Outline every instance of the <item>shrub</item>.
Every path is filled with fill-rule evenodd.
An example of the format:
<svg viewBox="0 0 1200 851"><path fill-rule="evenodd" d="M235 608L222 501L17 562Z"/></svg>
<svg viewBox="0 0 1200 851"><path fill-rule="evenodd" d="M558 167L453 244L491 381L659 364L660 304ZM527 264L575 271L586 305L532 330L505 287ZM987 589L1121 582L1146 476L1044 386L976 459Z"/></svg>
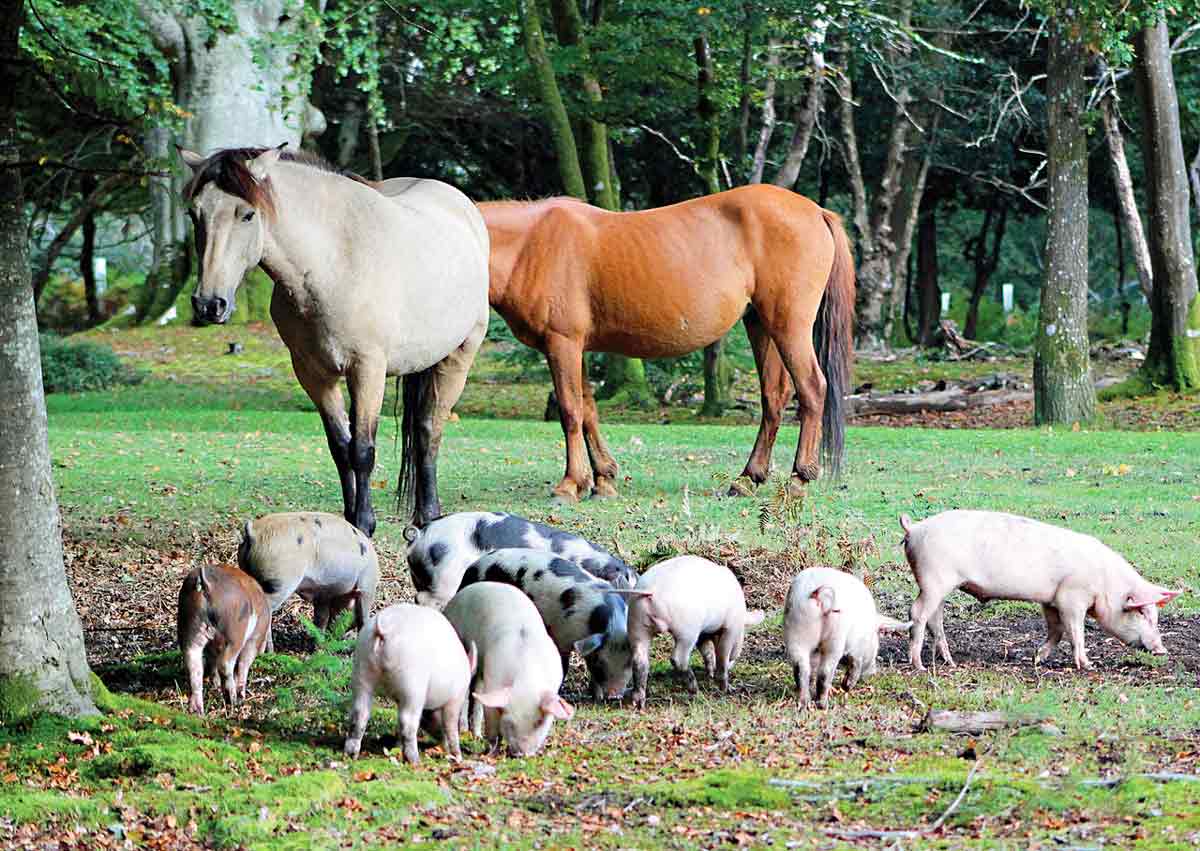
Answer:
<svg viewBox="0 0 1200 851"><path fill-rule="evenodd" d="M143 373L122 363L113 350L105 345L89 342L69 342L51 334L41 334L40 339L41 363L45 393L99 390L122 384L137 384L144 378Z"/></svg>

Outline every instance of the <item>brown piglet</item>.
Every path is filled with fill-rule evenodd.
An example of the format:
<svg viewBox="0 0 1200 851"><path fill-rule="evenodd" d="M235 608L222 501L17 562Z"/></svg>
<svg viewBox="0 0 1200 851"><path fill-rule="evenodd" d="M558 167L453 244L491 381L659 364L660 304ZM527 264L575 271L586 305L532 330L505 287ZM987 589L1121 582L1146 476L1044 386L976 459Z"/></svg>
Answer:
<svg viewBox="0 0 1200 851"><path fill-rule="evenodd" d="M235 705L245 698L248 672L256 656L264 650L270 631L271 614L267 599L258 583L249 575L231 564L198 566L189 573L180 590L177 614L177 637L190 687L189 712L204 714L203 682L215 670L219 677L227 705Z"/></svg>

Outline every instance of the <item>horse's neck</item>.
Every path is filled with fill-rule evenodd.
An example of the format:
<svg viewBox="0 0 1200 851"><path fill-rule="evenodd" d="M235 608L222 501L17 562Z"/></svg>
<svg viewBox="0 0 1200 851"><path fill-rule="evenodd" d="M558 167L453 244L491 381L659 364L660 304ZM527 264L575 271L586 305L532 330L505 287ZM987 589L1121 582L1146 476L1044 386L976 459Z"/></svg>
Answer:
<svg viewBox="0 0 1200 851"><path fill-rule="evenodd" d="M343 225L347 206L353 198L335 183L340 179L335 175L291 163L282 163L271 176L274 185L276 213L265 240L261 266L297 307L302 307L322 294L313 291L314 286L326 287L338 278L337 269L347 263L346 251L353 250L343 238Z"/></svg>

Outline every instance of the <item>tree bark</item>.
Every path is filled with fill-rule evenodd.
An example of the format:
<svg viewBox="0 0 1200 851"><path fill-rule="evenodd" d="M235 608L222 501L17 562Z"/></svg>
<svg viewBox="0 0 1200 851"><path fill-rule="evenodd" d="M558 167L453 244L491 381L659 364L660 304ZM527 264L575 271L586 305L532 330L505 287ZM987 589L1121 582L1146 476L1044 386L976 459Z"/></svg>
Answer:
<svg viewBox="0 0 1200 851"><path fill-rule="evenodd" d="M824 104L825 66L824 43L827 21L819 20L813 22L813 29L810 38L810 53L811 81L804 101L796 107L793 134L789 144L789 152L772 183L785 188L793 188L799 176L815 128Z"/></svg>
<svg viewBox="0 0 1200 851"><path fill-rule="evenodd" d="M26 69L20 62L18 42L24 14L24 0L0 0L0 355L5 365L0 372L0 398L5 399L0 414L0 712L0 724L38 708L68 715L95 714L90 671L86 659L81 625L68 587L63 562L61 530L51 469L35 310L28 263L28 245L17 141L16 93L27 88Z"/></svg>
<svg viewBox="0 0 1200 851"><path fill-rule="evenodd" d="M1100 108L1122 225L1132 253L1142 291L1148 302L1151 297L1153 274L1149 249L1142 223L1137 207L1117 111L1115 84L1100 103ZM1107 66L1101 62L1101 73L1107 72Z"/></svg>
<svg viewBox="0 0 1200 851"><path fill-rule="evenodd" d="M699 36L694 39L694 55L697 68L697 114L704 129L704 142L698 164L698 170L706 192L711 195L720 192L719 164L721 135L718 110L712 95L715 71L707 37ZM701 410L701 416L720 417L729 401L730 389L730 371L723 355L724 337L706 346L704 352L704 400Z"/></svg>
<svg viewBox="0 0 1200 851"><path fill-rule="evenodd" d="M91 326L100 323L100 314L98 296L96 289L95 267L94 263L95 255L96 223L94 208L87 213L82 226L82 245L79 259L80 271L84 286L87 314L87 324ZM95 191L96 185L95 176L85 175L81 181L81 188L85 196Z"/></svg>
<svg viewBox="0 0 1200 851"><path fill-rule="evenodd" d="M1182 146L1178 102L1173 75L1169 36L1165 20L1141 30L1135 37L1136 60L1134 66L1142 112L1143 144L1149 213L1150 247L1154 285L1151 301L1152 317L1150 344L1140 373L1147 383L1186 392L1200 387L1200 308L1190 226L1187 168Z"/></svg>
<svg viewBox="0 0 1200 851"><path fill-rule="evenodd" d="M748 3L742 5L745 17L744 22L741 63L739 77L739 105L738 114L736 158L739 168L743 165L748 149L749 125L751 110L751 88L750 84L753 56L753 48L754 28L752 24L752 5ZM774 77L769 76L766 86L773 94L764 96L766 101L773 101ZM765 128L767 111L764 102L764 126ZM773 102L770 110L773 118ZM772 58L768 55L768 65Z"/></svg>
<svg viewBox="0 0 1200 851"><path fill-rule="evenodd" d="M937 251L937 210L939 195L930 193L923 204L918 225L917 248L917 272L919 300L918 344L923 347L934 347L940 312L940 300L939 269Z"/></svg>
<svg viewBox="0 0 1200 851"><path fill-rule="evenodd" d="M538 0L519 0L519 6L526 54L533 68L540 98L554 145L560 176L565 190L568 194L585 201L588 197L577 151L573 129L560 92L555 71L547 53Z"/></svg>
<svg viewBox="0 0 1200 851"><path fill-rule="evenodd" d="M1193 202L1195 206L1197 219L1200 220L1200 146L1198 146L1195 157L1192 161L1190 168L1190 178Z"/></svg>
<svg viewBox="0 0 1200 851"><path fill-rule="evenodd" d="M768 54L766 63L767 79L764 88L762 112L762 123L754 151L748 183L757 184L762 182L764 173L767 153L777 121L775 105L775 94L778 70L781 61L779 39L771 38L768 42Z"/></svg>
<svg viewBox="0 0 1200 851"><path fill-rule="evenodd" d="M998 265L1000 250L1005 233L1008 213L1008 204L998 195L992 197L992 204L988 207L978 235L968 246L966 254L973 263L975 278L963 333L969 339L976 339L980 302ZM992 231L992 222L997 202L999 206L999 215L997 219L992 244L989 250L987 243L988 234Z"/></svg>
<svg viewBox="0 0 1200 851"><path fill-rule="evenodd" d="M1051 19L1047 71L1049 213L1045 251L1046 265L1042 290L1034 368L1035 420L1038 424L1070 424L1093 419L1095 412L1095 395L1090 375L1087 323L1088 273L1088 157L1086 132L1082 122L1086 96L1087 45L1072 30L1073 23L1057 15Z"/></svg>
<svg viewBox="0 0 1200 851"><path fill-rule="evenodd" d="M152 254L150 267L138 297L136 321L140 322L158 317L173 303L186 282L187 272L182 266L187 263L189 252L179 195L180 185L178 178L166 176L152 176L148 181L150 207ZM166 169L171 162L170 133L165 127L153 127L146 133L146 149L151 161Z"/></svg>

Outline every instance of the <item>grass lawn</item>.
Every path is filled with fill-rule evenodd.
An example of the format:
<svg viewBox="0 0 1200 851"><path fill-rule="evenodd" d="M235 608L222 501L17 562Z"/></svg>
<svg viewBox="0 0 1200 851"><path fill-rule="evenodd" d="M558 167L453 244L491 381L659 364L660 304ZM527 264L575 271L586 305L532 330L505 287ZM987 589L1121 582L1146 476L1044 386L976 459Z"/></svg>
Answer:
<svg viewBox="0 0 1200 851"><path fill-rule="evenodd" d="M643 566L675 552L698 551L732 566L769 618L750 632L731 695L720 695L704 677L694 699L669 676L667 639L657 642L647 711L584 701L581 665L565 686L580 712L531 760L496 759L468 735L464 763L451 764L430 741L417 769L400 760L387 701L379 702L359 761L342 758L348 671L345 643L322 639L313 653L290 605L277 625L277 653L255 664L248 704L229 711L212 695L207 719L188 717L173 636L175 597L184 572L198 559L231 559L243 519L279 509L339 509L336 481L317 417L290 382L286 359L265 334L250 338L245 369L188 348L224 344L189 330L121 335L110 342L153 366L147 383L111 392L49 398L51 444L73 589L84 621L92 664L108 686L102 716L89 720L27 719L0 730L0 840L35 843L70 834L79 848L121 843L276 848L370 847L445 841L453 846L588 847L890 847L897 839L853 839L853 831L924 830L902 847L1191 847L1200 844L1200 603L1200 446L1194 433L1164 431L849 429L846 476L814 485L802 506L781 504L771 483L748 499L719 496L744 462L755 434L752 425L611 423L605 429L624 475L620 498L564 507L548 500L562 469L562 440L556 423L471 416L490 396L526 416L540 414L544 384L513 382L502 364L485 359L443 444L440 472L444 510L504 509L578 530ZM1155 660L1089 628L1087 641L1098 670L1081 674L1068 667L1069 649L1036 672L1028 663L1044 629L1033 606L978 603L952 595L946 625L960 667L917 674L907 664L903 638L885 637L879 674L849 696L837 690L828 712L797 710L777 616L791 576L802 564L843 564L867 576L885 612L903 616L915 589L899 548L898 513L922 517L954 506L1011 510L1097 535L1157 582L1192 589L1162 612L1169 659ZM398 519L389 509L396 467L389 418L382 426L376 484L384 602L411 599ZM973 737L918 731L928 709L1002 709L1048 717L1055 728L1023 727ZM775 468L788 470L797 430L781 432ZM205 383L206 370L244 377Z"/></svg>

